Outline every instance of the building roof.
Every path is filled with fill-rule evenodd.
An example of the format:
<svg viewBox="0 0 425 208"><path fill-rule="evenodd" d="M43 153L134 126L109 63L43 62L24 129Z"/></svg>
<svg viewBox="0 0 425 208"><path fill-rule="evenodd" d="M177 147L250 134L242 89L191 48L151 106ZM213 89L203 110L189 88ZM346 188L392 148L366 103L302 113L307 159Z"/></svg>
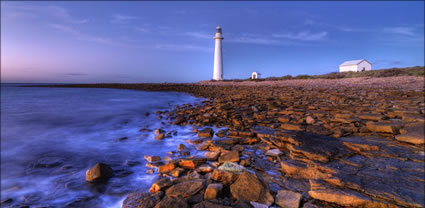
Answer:
<svg viewBox="0 0 425 208"><path fill-rule="evenodd" d="M357 65L364 61L368 62L370 65L370 62L366 61L368 60L362 59L360 60L355 60L347 61L343 62L340 66L346 66L353 65Z"/></svg>
<svg viewBox="0 0 425 208"><path fill-rule="evenodd" d="M261 75L261 73L259 72L254 71L254 72L251 73L253 74L255 73Z"/></svg>

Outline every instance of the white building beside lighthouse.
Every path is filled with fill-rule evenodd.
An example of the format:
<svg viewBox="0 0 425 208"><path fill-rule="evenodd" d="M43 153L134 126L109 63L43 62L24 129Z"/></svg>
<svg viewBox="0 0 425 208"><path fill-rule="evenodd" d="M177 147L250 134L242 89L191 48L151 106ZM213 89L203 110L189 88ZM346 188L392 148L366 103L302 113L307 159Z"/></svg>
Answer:
<svg viewBox="0 0 425 208"><path fill-rule="evenodd" d="M223 80L223 67L222 48L222 40L224 39L222 35L221 27L219 26L216 27L216 32L214 37L215 41L215 46L214 61L214 65L213 80Z"/></svg>
<svg viewBox="0 0 425 208"><path fill-rule="evenodd" d="M360 59L362 60L357 60L347 61L343 63L339 66L340 72L348 72L352 71L353 72L358 72L369 71L373 68L372 67L371 63L364 59Z"/></svg>

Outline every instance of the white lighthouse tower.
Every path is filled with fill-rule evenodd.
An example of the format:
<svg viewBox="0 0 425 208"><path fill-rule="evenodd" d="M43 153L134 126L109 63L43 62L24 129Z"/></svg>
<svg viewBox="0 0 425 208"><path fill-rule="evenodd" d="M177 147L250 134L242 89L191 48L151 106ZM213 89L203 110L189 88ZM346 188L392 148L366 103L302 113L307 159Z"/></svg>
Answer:
<svg viewBox="0 0 425 208"><path fill-rule="evenodd" d="M214 61L214 65L213 80L223 80L223 69L222 50L222 40L223 40L221 28L222 27L218 26L216 28L216 32L214 37L215 41L215 48Z"/></svg>

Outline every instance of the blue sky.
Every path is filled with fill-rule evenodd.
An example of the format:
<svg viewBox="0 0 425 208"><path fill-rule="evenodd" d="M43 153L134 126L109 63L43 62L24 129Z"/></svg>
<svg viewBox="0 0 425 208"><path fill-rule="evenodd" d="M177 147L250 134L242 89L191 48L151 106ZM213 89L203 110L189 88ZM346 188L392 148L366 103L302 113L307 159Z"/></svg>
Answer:
<svg viewBox="0 0 425 208"><path fill-rule="evenodd" d="M213 71L213 58L215 26L219 25L223 28L224 78L228 79L249 77L252 71L259 71L265 76L275 76L307 74L322 74L337 71L338 65L345 61L364 58L370 61L375 69L397 67L424 65L424 2L369 2L365 1L333 2L263 2L259 1L249 2L236 1L232 2L214 1L204 2L146 2L142 1L130 2L113 1L109 2L7 2L1 1L1 82L64 82L81 83L104 82L193 82L211 79Z"/></svg>

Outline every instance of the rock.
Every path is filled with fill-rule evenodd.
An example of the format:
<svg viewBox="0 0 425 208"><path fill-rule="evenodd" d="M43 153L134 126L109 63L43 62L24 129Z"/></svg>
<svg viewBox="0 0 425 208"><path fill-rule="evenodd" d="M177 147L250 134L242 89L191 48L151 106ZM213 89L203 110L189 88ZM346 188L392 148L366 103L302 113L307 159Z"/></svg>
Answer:
<svg viewBox="0 0 425 208"><path fill-rule="evenodd" d="M222 153L220 157L219 156L219 161L220 163L229 162L238 162L240 160L239 156L239 152L237 151L231 151L223 153Z"/></svg>
<svg viewBox="0 0 425 208"><path fill-rule="evenodd" d="M215 181L223 182L225 184L230 184L234 182L237 178L239 174L239 173L224 171L226 170L214 169L211 175L211 179L212 179Z"/></svg>
<svg viewBox="0 0 425 208"><path fill-rule="evenodd" d="M175 177L179 177L184 171L184 169L179 167L177 168L176 168L170 171L170 174Z"/></svg>
<svg viewBox="0 0 425 208"><path fill-rule="evenodd" d="M163 194L163 192L158 192L154 193L133 193L129 194L123 202L122 204L122 208L152 208L160 201Z"/></svg>
<svg viewBox="0 0 425 208"><path fill-rule="evenodd" d="M248 137L244 138L240 138L239 141L240 144L248 144L252 145L250 144L255 144L259 142L261 140L258 138L251 137Z"/></svg>
<svg viewBox="0 0 425 208"><path fill-rule="evenodd" d="M165 196L158 204L156 204L155 208L173 208L171 207L180 208L190 208L190 207L187 202L184 198L180 196L172 197Z"/></svg>
<svg viewBox="0 0 425 208"><path fill-rule="evenodd" d="M190 155L190 151L179 151L179 153L178 151L179 155L184 156L189 156Z"/></svg>
<svg viewBox="0 0 425 208"><path fill-rule="evenodd" d="M250 204L251 204L253 208L269 208L269 206L268 205L255 202L251 201Z"/></svg>
<svg viewBox="0 0 425 208"><path fill-rule="evenodd" d="M277 157L283 154L280 150L276 149L270 149L272 150L268 150L265 154L266 156L270 156Z"/></svg>
<svg viewBox="0 0 425 208"><path fill-rule="evenodd" d="M194 207L191 208L231 208L233 207L222 205L224 204L217 202L219 203L214 203L218 201L216 200L211 200L209 201L203 201L192 206Z"/></svg>
<svg viewBox="0 0 425 208"><path fill-rule="evenodd" d="M169 178L165 177L167 178L163 178L153 183L149 191L150 192L157 192L162 191L166 188L167 188L172 185L172 183Z"/></svg>
<svg viewBox="0 0 425 208"><path fill-rule="evenodd" d="M128 137L122 137L117 140L121 141L124 141L128 139Z"/></svg>
<svg viewBox="0 0 425 208"><path fill-rule="evenodd" d="M8 198L4 199L0 201L0 205L5 205L13 202L13 199L11 198Z"/></svg>
<svg viewBox="0 0 425 208"><path fill-rule="evenodd" d="M186 123L186 119L183 117L177 117L174 123L174 125L179 125L184 123L185 121Z"/></svg>
<svg viewBox="0 0 425 208"><path fill-rule="evenodd" d="M223 184L209 184L205 191L204 196L204 200L209 200L216 199L220 194L223 188Z"/></svg>
<svg viewBox="0 0 425 208"><path fill-rule="evenodd" d="M225 137L227 134L227 130L226 130L222 129L224 130L220 130L215 134L219 137Z"/></svg>
<svg viewBox="0 0 425 208"><path fill-rule="evenodd" d="M37 160L33 166L33 167L38 168L51 168L59 166L64 163L63 159L62 159L58 157L44 157L42 158Z"/></svg>
<svg viewBox="0 0 425 208"><path fill-rule="evenodd" d="M212 137L214 134L214 132L212 128L204 128L204 129L198 132L198 136L201 137Z"/></svg>
<svg viewBox="0 0 425 208"><path fill-rule="evenodd" d="M281 163L282 171L288 175L289 176L296 178L301 178L306 179L315 178L316 172L314 169L311 169L306 166L308 165L300 161L290 160L282 160Z"/></svg>
<svg viewBox="0 0 425 208"><path fill-rule="evenodd" d="M148 163L145 165L147 168L159 168L157 167L161 166L165 164L161 161L154 161L156 162Z"/></svg>
<svg viewBox="0 0 425 208"><path fill-rule="evenodd" d="M300 204L302 197L302 195L298 193L286 190L279 190L276 196L275 203L281 207L284 208L298 208Z"/></svg>
<svg viewBox="0 0 425 208"><path fill-rule="evenodd" d="M357 114L356 116L361 119L366 120L370 120L377 121L382 120L383 116L382 114L378 114L366 113L360 113L362 114Z"/></svg>
<svg viewBox="0 0 425 208"><path fill-rule="evenodd" d="M239 200L241 200L258 202L263 198L261 198L264 191L264 188L262 184L255 175L252 174L245 171L240 174L240 175L234 183L230 186L230 190L233 197Z"/></svg>
<svg viewBox="0 0 425 208"><path fill-rule="evenodd" d="M287 123L286 124L282 124L280 127L281 129L288 130L297 131L301 131L305 130L305 127L300 125L295 124L291 124Z"/></svg>
<svg viewBox="0 0 425 208"><path fill-rule="evenodd" d="M199 172L194 171L190 171L188 175L186 176L188 180L189 179L203 179L203 176L198 173Z"/></svg>
<svg viewBox="0 0 425 208"><path fill-rule="evenodd" d="M277 120L282 123L288 123L290 120L290 118L286 116L281 116L283 117L278 117Z"/></svg>
<svg viewBox="0 0 425 208"><path fill-rule="evenodd" d="M140 164L140 162L139 161L127 160L123 163L127 166L132 167Z"/></svg>
<svg viewBox="0 0 425 208"><path fill-rule="evenodd" d="M187 198L196 194L205 187L205 180L199 179L193 179L195 180L190 180L181 182L174 185L167 189L166 194L167 196L172 197L178 197L179 195L185 198Z"/></svg>
<svg viewBox="0 0 425 208"><path fill-rule="evenodd" d="M159 128L154 130L154 134L157 135L164 133L166 132L160 128Z"/></svg>
<svg viewBox="0 0 425 208"><path fill-rule="evenodd" d="M401 130L400 132L404 132L401 134L396 136L395 139L397 139L399 141L405 142L418 145L424 144L425 140L424 135L424 124L422 123L421 125L421 123L419 124L408 126Z"/></svg>
<svg viewBox="0 0 425 208"><path fill-rule="evenodd" d="M169 156L164 156L163 159L163 161L168 162L174 160Z"/></svg>
<svg viewBox="0 0 425 208"><path fill-rule="evenodd" d="M108 165L103 163L98 163L93 166L93 167L86 171L86 181L91 182L98 182L106 180L110 178L114 175L113 172L112 168Z"/></svg>
<svg viewBox="0 0 425 208"><path fill-rule="evenodd" d="M206 173L212 172L214 168L210 165L208 164L204 164L200 165L197 169L196 168L197 172Z"/></svg>
<svg viewBox="0 0 425 208"><path fill-rule="evenodd" d="M234 145L231 149L232 151L236 151L240 152L244 150L244 147L243 146L238 144L239 145Z"/></svg>
<svg viewBox="0 0 425 208"><path fill-rule="evenodd" d="M311 200L306 203L304 203L303 208L320 208L325 206L320 206L313 203L316 202L317 204L318 200L313 200L315 199Z"/></svg>
<svg viewBox="0 0 425 208"><path fill-rule="evenodd" d="M181 159L179 162L179 166L186 169L194 169L201 164L205 163L206 161L206 159L204 158L193 158L191 159Z"/></svg>
<svg viewBox="0 0 425 208"><path fill-rule="evenodd" d="M175 168L176 167L174 162L169 162L166 164L158 167L158 172L160 173L169 172Z"/></svg>
<svg viewBox="0 0 425 208"><path fill-rule="evenodd" d="M158 161L162 159L158 156L150 156L146 155L145 154L144 159L151 163L152 162Z"/></svg>
<svg viewBox="0 0 425 208"><path fill-rule="evenodd" d="M161 140L165 138L165 134L163 133L161 133L155 136L155 140Z"/></svg>
<svg viewBox="0 0 425 208"><path fill-rule="evenodd" d="M370 131L374 132L389 133L393 134L397 134L399 130L402 126L400 122L373 122L369 121L371 122L366 122L366 126Z"/></svg>
<svg viewBox="0 0 425 208"><path fill-rule="evenodd" d="M312 198L332 203L335 203L342 206L355 207L385 207L381 203L373 201L368 197L357 192L347 189L340 189L331 186L327 184L320 180L310 180L311 189L308 193Z"/></svg>
<svg viewBox="0 0 425 208"><path fill-rule="evenodd" d="M145 171L147 172L145 173L150 174L154 174L154 170L153 169L149 169Z"/></svg>
<svg viewBox="0 0 425 208"><path fill-rule="evenodd" d="M221 170L234 173L238 174L242 173L245 169L245 168L241 166L236 163L232 162L225 162L225 163L221 165L218 169Z"/></svg>
<svg viewBox="0 0 425 208"><path fill-rule="evenodd" d="M187 197L187 201L190 205L199 203L203 201L204 199L204 194L202 191L197 194L188 198Z"/></svg>
<svg viewBox="0 0 425 208"><path fill-rule="evenodd" d="M312 125L310 124L314 124L315 121L311 116L307 116L305 120L306 120L306 123Z"/></svg>
<svg viewBox="0 0 425 208"><path fill-rule="evenodd" d="M209 152L205 152L204 155L207 160L213 161L217 160L218 157L220 153L219 151L207 151Z"/></svg>
<svg viewBox="0 0 425 208"><path fill-rule="evenodd" d="M177 150L179 151L181 151L187 148L186 147L184 144L179 144Z"/></svg>

